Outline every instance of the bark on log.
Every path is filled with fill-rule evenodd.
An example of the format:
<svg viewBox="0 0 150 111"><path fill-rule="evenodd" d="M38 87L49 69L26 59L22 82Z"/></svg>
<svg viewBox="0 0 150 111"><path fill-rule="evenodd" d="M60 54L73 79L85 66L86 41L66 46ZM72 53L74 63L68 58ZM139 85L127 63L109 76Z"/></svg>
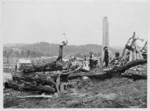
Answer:
<svg viewBox="0 0 150 111"><path fill-rule="evenodd" d="M41 91L50 93L54 93L56 89L56 84L55 80L57 79L57 72L54 74L41 74L43 75L39 74L31 73L30 74L24 73L14 73L13 76L13 81L8 84L10 88L12 88L16 90L34 91ZM61 75L65 75L67 76L72 73L74 73L78 71L83 67L81 66L75 69L76 70L70 71L65 73L59 72Z"/></svg>
<svg viewBox="0 0 150 111"><path fill-rule="evenodd" d="M28 91L37 91L41 92L54 93L55 91L55 89L50 86L46 85L42 86L43 85L38 85L28 84L28 85L23 83L21 84L16 83L18 82L12 81L14 82L9 82L8 84L9 88L13 88L12 89L23 91L21 90Z"/></svg>
<svg viewBox="0 0 150 111"><path fill-rule="evenodd" d="M24 70L22 71L26 73L37 72L47 71L51 71L62 70L63 68L63 64L62 64L58 62L54 61L55 62L49 63L45 65L37 66L39 65L34 65L31 67L26 68L26 67L21 70Z"/></svg>
<svg viewBox="0 0 150 111"><path fill-rule="evenodd" d="M141 65L147 63L147 60L143 59L145 60L136 60L128 63L124 65L118 67L116 66L110 70L100 73L96 74L87 73L81 74L72 74L68 76L68 79L73 79L84 76L89 76L87 77L101 79L103 80L109 78L113 78L111 77L118 75L116 76L120 75L121 77L121 73L125 72L127 70L132 67L139 65ZM133 73L132 76L129 77L134 77L136 76L138 78L145 79L146 78L145 75L137 75L133 76L135 75ZM123 77L125 77L124 75Z"/></svg>
<svg viewBox="0 0 150 111"><path fill-rule="evenodd" d="M73 73L77 72L81 70L82 66L79 67L72 71L66 72L56 72L52 74L37 74L33 73L29 74L23 73L17 73L13 74L13 80L17 80L18 81L22 80L28 82L33 82L34 81L38 84L47 85L54 86L57 84L55 82L57 78L58 73L60 73L62 75L69 75ZM49 77L52 79L47 79ZM39 77L36 77L37 76Z"/></svg>
<svg viewBox="0 0 150 111"><path fill-rule="evenodd" d="M132 61L126 64L122 65L118 67L119 66L116 66L110 70L108 71L106 72L110 74L113 73L122 73L126 71L128 69L135 66L140 65L147 63L147 60L145 59L141 59L143 60L138 60Z"/></svg>
<svg viewBox="0 0 150 111"><path fill-rule="evenodd" d="M147 79L147 75L143 75L133 74L128 74L130 75L126 74L124 75L120 75L123 77L129 78L135 80L143 79Z"/></svg>
<svg viewBox="0 0 150 111"><path fill-rule="evenodd" d="M50 80L42 78L32 78L28 77L24 78L23 77L13 76L13 80L21 81L22 80L28 82L33 82L33 81L37 83L38 84L47 85L54 86L54 88L56 84L55 83L52 79Z"/></svg>

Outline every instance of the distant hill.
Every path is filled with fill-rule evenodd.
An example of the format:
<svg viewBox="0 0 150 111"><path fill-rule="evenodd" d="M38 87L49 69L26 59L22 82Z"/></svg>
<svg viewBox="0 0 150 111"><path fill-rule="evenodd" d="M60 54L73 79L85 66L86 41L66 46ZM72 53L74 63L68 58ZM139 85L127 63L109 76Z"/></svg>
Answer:
<svg viewBox="0 0 150 111"><path fill-rule="evenodd" d="M8 44L3 44L3 47L12 47L17 46L15 47L19 46L17 47L21 46L26 45L28 44L21 43L17 43L11 44L13 43L6 43Z"/></svg>
<svg viewBox="0 0 150 111"><path fill-rule="evenodd" d="M5 56L7 52L11 51L12 53L13 51L18 54L17 55L22 53L22 57L24 53L28 53L28 57L29 55L34 53L35 55L40 56L57 56L58 54L59 44L52 44L45 42L39 42L41 43L27 44L4 44L3 46L3 50L5 53L4 57ZM82 45L78 46L74 45L68 45L64 47L64 50L63 55L66 56L75 55L77 56L88 55L90 51L91 52L96 53L94 54L99 55L101 54L101 50L102 46L100 45L90 44L86 44L88 45ZM121 50L119 47L119 49L111 47L110 46L110 50L113 52L117 52ZM12 55L15 56L15 54ZM27 54L25 54L26 55L27 57Z"/></svg>

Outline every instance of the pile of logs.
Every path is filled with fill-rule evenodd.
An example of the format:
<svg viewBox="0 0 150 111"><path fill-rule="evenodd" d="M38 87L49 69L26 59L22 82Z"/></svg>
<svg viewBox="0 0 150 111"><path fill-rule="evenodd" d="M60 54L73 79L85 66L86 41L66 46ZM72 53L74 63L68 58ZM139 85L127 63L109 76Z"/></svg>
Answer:
<svg viewBox="0 0 150 111"><path fill-rule="evenodd" d="M13 81L9 82L8 86L11 88L18 90L31 91L37 91L41 93L45 92L48 93L53 93L57 92L56 85L57 84L56 81L58 77L58 75L67 75L68 77L68 79L74 79L79 78L85 76L92 78L100 79L102 80L114 77L115 76L119 76L131 78L136 80L139 79L147 79L147 76L145 75L132 74L130 75L123 75L121 74L132 67L139 65L142 65L148 62L146 61L148 60L145 59L141 60L136 60L128 63L124 65L119 66L115 66L115 67L109 70L101 72L102 73L95 73L88 71L90 72L84 73L75 73L81 71L82 67L82 66L75 69L75 70L67 72L63 71L54 71L50 73L47 74L43 73L44 74L38 73L22 73L24 72L16 73L16 71L13 75Z"/></svg>
<svg viewBox="0 0 150 111"><path fill-rule="evenodd" d="M62 76L64 75L68 76L68 75L79 71L80 69L81 71L82 66L79 67L74 70L70 71L64 71L66 70L60 71L49 71L51 72L46 74L43 72L33 72L29 73L19 72L13 72L13 81L11 81L8 83L8 87L13 89L23 91L21 90L28 91L36 91L41 93L45 92L46 93L53 93L57 92L57 87L56 89L57 82L57 78Z"/></svg>
<svg viewBox="0 0 150 111"><path fill-rule="evenodd" d="M37 91L42 93L43 92L52 93L56 92L55 84L56 84L53 80L53 79L46 77L46 74L45 77L39 77L38 74L32 74L35 76L30 77L32 76L21 76L17 74L16 74L14 75L13 76L13 81L9 82L8 87L11 88L15 89L16 90L33 91ZM26 73L21 74L24 75L26 75Z"/></svg>

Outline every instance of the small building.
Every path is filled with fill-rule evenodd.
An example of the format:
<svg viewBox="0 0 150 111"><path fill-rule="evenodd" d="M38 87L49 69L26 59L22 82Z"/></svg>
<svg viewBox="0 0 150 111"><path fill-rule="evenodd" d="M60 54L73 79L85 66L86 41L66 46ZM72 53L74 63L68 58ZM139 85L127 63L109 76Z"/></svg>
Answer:
<svg viewBox="0 0 150 111"><path fill-rule="evenodd" d="M29 67L32 66L32 62L30 60L24 59L20 59L17 64L17 70L21 70Z"/></svg>

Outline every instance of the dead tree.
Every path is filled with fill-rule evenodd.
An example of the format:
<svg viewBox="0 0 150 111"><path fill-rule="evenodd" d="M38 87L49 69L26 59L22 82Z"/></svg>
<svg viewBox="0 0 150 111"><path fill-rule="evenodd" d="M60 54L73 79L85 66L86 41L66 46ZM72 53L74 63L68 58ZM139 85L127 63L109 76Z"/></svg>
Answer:
<svg viewBox="0 0 150 111"><path fill-rule="evenodd" d="M124 73L124 72L132 67L139 65L141 65L147 63L147 60L145 59L141 59L143 60L138 60L132 61L126 64L120 66L116 66L113 68L107 71L105 71L101 73L93 74L89 73L79 74L72 74L67 77L70 79L74 79L79 77L86 76L92 78L102 79L102 80L114 77L115 76L122 76L121 74ZM135 76L135 80L136 78L139 79L137 78L145 79L148 77L144 75L136 75L132 74L133 79ZM125 75L123 76L124 78L125 76Z"/></svg>
<svg viewBox="0 0 150 111"><path fill-rule="evenodd" d="M145 49L147 45L147 40L144 45L140 51L145 50Z"/></svg>
<svg viewBox="0 0 150 111"><path fill-rule="evenodd" d="M123 60L125 56L128 56L125 54L126 50L130 51L130 55L132 51L134 54L139 53L139 51L137 51L136 47L137 47L135 43L138 39L139 40L143 41L143 39L137 38L135 38L135 32L134 32L132 37L130 38L129 39L126 44L124 49L123 50L122 55L119 59L117 63L114 65L118 65L117 64L121 62L119 61L125 61ZM136 57L138 55L135 55L135 59Z"/></svg>

